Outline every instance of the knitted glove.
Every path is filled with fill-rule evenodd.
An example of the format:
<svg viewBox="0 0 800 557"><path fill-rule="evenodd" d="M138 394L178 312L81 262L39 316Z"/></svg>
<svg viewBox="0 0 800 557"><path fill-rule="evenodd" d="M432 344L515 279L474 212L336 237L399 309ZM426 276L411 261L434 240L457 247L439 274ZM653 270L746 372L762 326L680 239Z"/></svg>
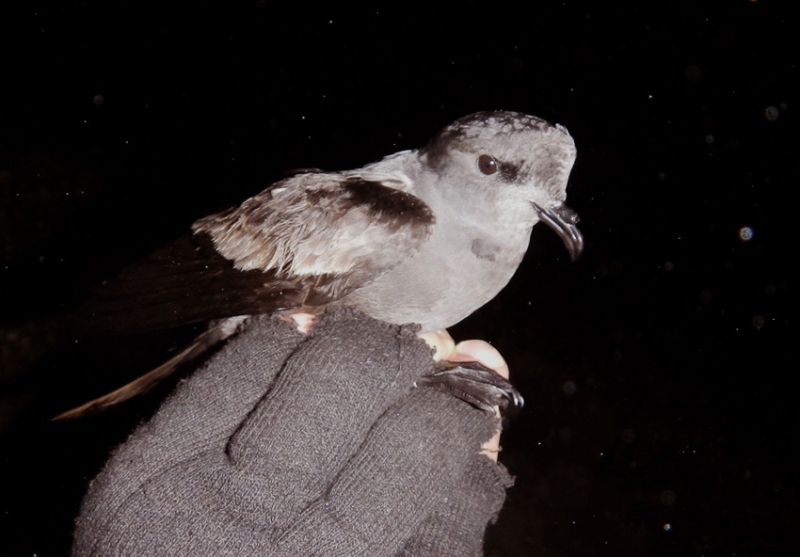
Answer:
<svg viewBox="0 0 800 557"><path fill-rule="evenodd" d="M499 511L511 480L505 469L479 452L499 426L498 419L438 390L413 386L416 379L434 370L430 348L416 337L414 327L388 325L346 308L326 313L307 338L279 318L257 317L189 379L183 381L150 421L139 427L114 454L90 487L77 520L73 556L369 556L481 556L485 526Z"/></svg>

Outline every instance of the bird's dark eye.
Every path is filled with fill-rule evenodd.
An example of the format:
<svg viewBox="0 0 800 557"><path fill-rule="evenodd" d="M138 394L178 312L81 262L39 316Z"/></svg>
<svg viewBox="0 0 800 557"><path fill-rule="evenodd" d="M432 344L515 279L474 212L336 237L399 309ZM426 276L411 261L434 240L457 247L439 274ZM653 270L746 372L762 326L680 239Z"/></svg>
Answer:
<svg viewBox="0 0 800 557"><path fill-rule="evenodd" d="M497 161L493 156L486 154L481 154L478 159L478 165L481 172L486 175L491 175L497 172L498 168Z"/></svg>

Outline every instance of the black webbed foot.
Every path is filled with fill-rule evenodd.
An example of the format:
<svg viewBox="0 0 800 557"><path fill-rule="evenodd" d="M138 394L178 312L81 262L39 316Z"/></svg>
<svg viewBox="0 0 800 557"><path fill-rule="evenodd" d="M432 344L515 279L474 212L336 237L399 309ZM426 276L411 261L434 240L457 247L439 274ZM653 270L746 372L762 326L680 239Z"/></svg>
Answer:
<svg viewBox="0 0 800 557"><path fill-rule="evenodd" d="M430 387L452 395L488 413L495 413L495 407L499 408L501 416L505 416L509 411L522 408L524 401L520 393L505 379L492 370L475 361L463 362L442 361L437 363L437 368L431 375L423 376L416 381L416 385Z"/></svg>

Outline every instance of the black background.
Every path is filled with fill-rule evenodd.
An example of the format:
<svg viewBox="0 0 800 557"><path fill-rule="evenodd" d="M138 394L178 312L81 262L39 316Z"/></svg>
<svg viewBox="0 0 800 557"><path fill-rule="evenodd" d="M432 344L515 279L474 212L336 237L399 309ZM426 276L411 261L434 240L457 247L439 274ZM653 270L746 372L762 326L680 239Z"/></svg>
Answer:
<svg viewBox="0 0 800 557"><path fill-rule="evenodd" d="M485 338L504 353L528 405L504 436L502 460L518 478L499 521L489 532L486 555L788 555L787 535L797 528L796 362L788 351L794 234L790 233L791 207L800 179L796 120L798 29L786 3L734 0L713 7L687 2L608 7L607 3L537 2L523 9L506 4L465 2L446 8L395 3L358 8L317 8L301 3L11 2L0 8L0 326L3 361L0 389L0 555L67 555L72 522L87 484L112 448L154 407L168 386L140 401L96 418L65 424L47 423L46 418L137 375L179 343L179 335L64 347L49 332L51 319L87 295L92 286L186 231L193 220L252 195L293 167L354 168L401 149L418 147L447 122L476 110L505 109L531 113L569 127L579 151L570 182L569 204L579 212L588 247L574 265L551 230L536 226L526 261L502 295L451 331L458 338Z"/></svg>

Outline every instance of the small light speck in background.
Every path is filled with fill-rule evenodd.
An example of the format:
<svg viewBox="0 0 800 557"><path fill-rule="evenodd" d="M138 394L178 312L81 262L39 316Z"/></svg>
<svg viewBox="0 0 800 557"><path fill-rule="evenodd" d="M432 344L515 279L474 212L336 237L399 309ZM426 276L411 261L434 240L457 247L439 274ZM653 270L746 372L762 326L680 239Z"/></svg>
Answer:
<svg viewBox="0 0 800 557"><path fill-rule="evenodd" d="M659 497L661 503L664 505L670 506L674 504L676 499L676 494L671 490L667 489L667 490L662 491Z"/></svg>
<svg viewBox="0 0 800 557"><path fill-rule="evenodd" d="M780 114L778 107L774 106L768 106L765 110L765 116L767 120L771 122L777 120Z"/></svg>
<svg viewBox="0 0 800 557"><path fill-rule="evenodd" d="M624 443L629 444L634 442L636 438L636 434L634 430L630 428L624 429L621 435L621 439Z"/></svg>

